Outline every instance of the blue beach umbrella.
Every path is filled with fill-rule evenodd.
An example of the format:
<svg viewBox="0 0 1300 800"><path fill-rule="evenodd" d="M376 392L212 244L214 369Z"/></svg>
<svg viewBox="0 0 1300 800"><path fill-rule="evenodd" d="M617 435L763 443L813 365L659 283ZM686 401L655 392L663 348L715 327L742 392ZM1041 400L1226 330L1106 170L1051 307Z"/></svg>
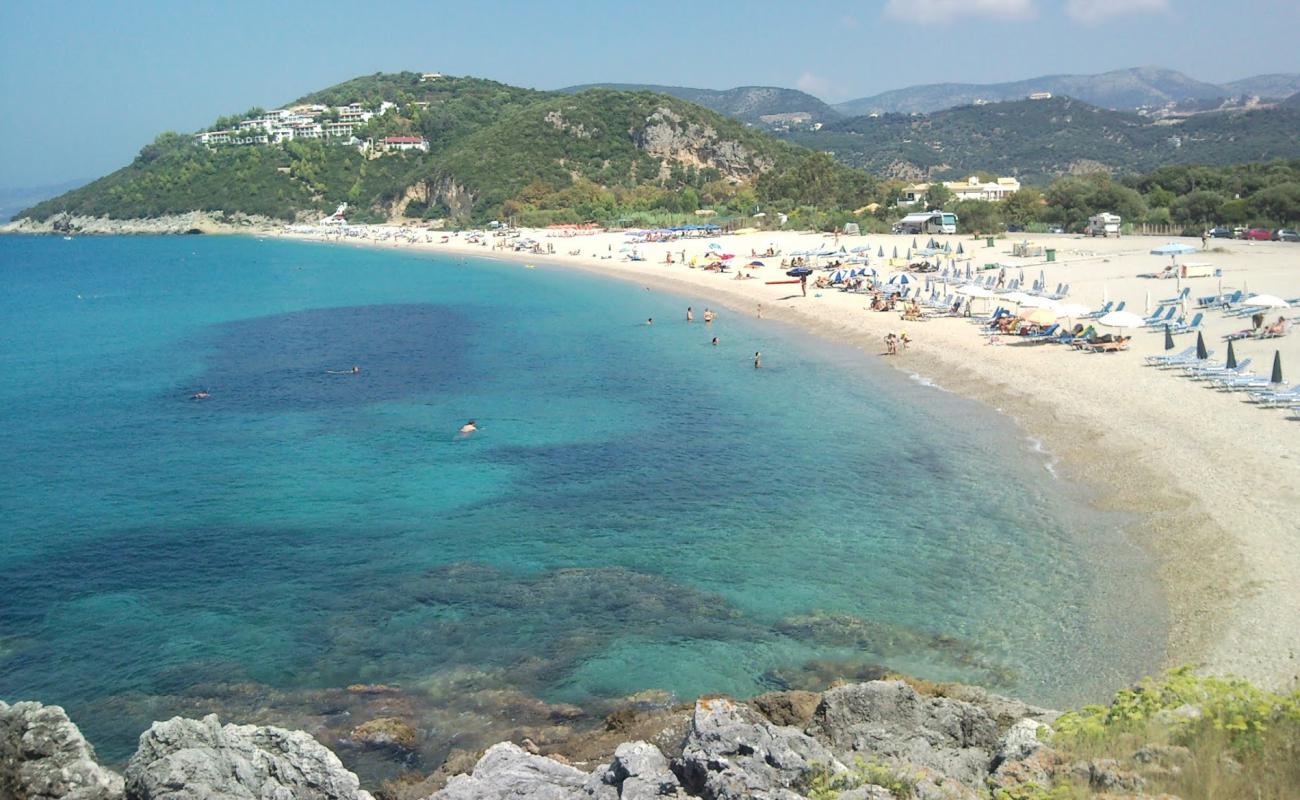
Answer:
<svg viewBox="0 0 1300 800"><path fill-rule="evenodd" d="M914 277L907 273L897 273L889 278L887 282L889 285L898 286L906 286L915 282L916 280Z"/></svg>
<svg viewBox="0 0 1300 800"><path fill-rule="evenodd" d="M1196 358L1203 361L1208 358L1208 353L1202 333L1198 331L1196 347Z"/></svg>
<svg viewBox="0 0 1300 800"><path fill-rule="evenodd" d="M1165 335L1164 348L1166 350L1171 350L1175 348L1175 343L1171 333L1170 325L1166 323L1164 326ZM1229 356L1230 360L1232 358L1231 349L1231 342L1229 348L1230 351Z"/></svg>
<svg viewBox="0 0 1300 800"><path fill-rule="evenodd" d="M910 248L909 248L906 253L906 254L905 258L910 261L912 259L913 253L912 249Z"/></svg>
<svg viewBox="0 0 1300 800"><path fill-rule="evenodd" d="M917 239L914 237L912 244L912 248L916 248L917 246Z"/></svg>
<svg viewBox="0 0 1300 800"><path fill-rule="evenodd" d="M785 273L791 277L804 277L811 274L813 270L807 267L801 267L789 270Z"/></svg>
<svg viewBox="0 0 1300 800"><path fill-rule="evenodd" d="M1283 376L1280 355L1280 350L1275 350L1275 357L1273 363L1270 383L1279 384L1283 383Z"/></svg>
<svg viewBox="0 0 1300 800"><path fill-rule="evenodd" d="M1229 340L1228 351L1226 363L1226 367L1229 369L1236 369L1238 366L1234 348L1234 342Z"/></svg>
<svg viewBox="0 0 1300 800"><path fill-rule="evenodd" d="M894 259L898 258L898 250L896 246L895 246L893 250L892 257Z"/></svg>
<svg viewBox="0 0 1300 800"><path fill-rule="evenodd" d="M973 276L972 267L969 263L966 265L965 276L966 280L971 280Z"/></svg>
<svg viewBox="0 0 1300 800"><path fill-rule="evenodd" d="M883 258L884 257L883 246L879 246L878 250L877 257Z"/></svg>
<svg viewBox="0 0 1300 800"><path fill-rule="evenodd" d="M1196 252L1196 248L1187 244L1171 242L1151 249L1151 254L1160 255L1171 255L1169 256L1183 255Z"/></svg>
<svg viewBox="0 0 1300 800"><path fill-rule="evenodd" d="M963 245L959 242L956 251L957 254L964 254Z"/></svg>

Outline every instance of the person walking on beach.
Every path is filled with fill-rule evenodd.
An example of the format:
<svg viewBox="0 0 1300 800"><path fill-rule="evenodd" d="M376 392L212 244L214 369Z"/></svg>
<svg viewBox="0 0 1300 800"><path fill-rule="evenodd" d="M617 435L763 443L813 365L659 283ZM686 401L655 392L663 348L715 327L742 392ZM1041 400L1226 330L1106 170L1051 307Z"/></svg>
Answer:
<svg viewBox="0 0 1300 800"><path fill-rule="evenodd" d="M686 311L686 322L693 322L693 312L692 307L688 307Z"/></svg>
<svg viewBox="0 0 1300 800"><path fill-rule="evenodd" d="M754 365L755 369L761 368L761 353L756 350L754 357Z"/></svg>
<svg viewBox="0 0 1300 800"><path fill-rule="evenodd" d="M1201 235L1202 247L1203 251L1208 249L1208 242L1209 236L1208 231L1204 230Z"/></svg>
<svg viewBox="0 0 1300 800"><path fill-rule="evenodd" d="M807 281L807 275L802 275L800 278L800 284L801 288L802 296L806 297L807 295L806 291Z"/></svg>

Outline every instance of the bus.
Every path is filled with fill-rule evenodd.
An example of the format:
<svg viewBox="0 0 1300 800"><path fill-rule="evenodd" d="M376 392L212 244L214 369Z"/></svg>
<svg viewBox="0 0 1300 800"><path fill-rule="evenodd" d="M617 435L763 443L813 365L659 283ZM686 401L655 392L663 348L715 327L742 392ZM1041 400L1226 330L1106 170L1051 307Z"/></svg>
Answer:
<svg viewBox="0 0 1300 800"><path fill-rule="evenodd" d="M957 234L958 215L952 213L936 211L908 214L892 227L895 234Z"/></svg>

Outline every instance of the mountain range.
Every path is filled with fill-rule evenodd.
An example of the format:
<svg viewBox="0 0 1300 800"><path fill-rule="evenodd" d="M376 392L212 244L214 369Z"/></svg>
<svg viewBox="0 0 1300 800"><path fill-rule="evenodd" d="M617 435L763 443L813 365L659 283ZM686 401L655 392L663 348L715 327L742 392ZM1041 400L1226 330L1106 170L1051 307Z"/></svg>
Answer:
<svg viewBox="0 0 1300 800"><path fill-rule="evenodd" d="M977 171L1017 176L1030 182L1044 182L1058 175L1099 171L1134 174L1171 164L1217 165L1300 156L1300 104L1293 99L1273 107L1248 111L1199 114L1182 119L1155 120L1137 114L1100 108L1065 96L1047 99L968 105L927 114L886 114L848 118L812 131L792 132L787 138L810 148L830 152L843 163L885 176L913 180L935 177L963 177Z"/></svg>
<svg viewBox="0 0 1300 800"><path fill-rule="evenodd" d="M679 98L751 124L767 127L784 127L793 121L788 118L793 115L804 117L806 122L814 123L834 121L843 115L821 100L803 91L775 87L749 86L723 90L716 90L646 84L586 84L560 89L566 93L574 93L596 88L624 91L647 91Z"/></svg>

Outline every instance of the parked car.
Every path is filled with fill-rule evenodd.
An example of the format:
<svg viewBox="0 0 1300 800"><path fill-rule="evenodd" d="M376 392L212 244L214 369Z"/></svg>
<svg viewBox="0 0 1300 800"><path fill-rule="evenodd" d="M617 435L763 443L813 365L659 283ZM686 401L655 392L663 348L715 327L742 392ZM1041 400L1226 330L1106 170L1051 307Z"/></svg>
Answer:
<svg viewBox="0 0 1300 800"><path fill-rule="evenodd" d="M1210 238L1220 238L1229 239L1233 238L1233 231L1231 228L1223 227L1217 227L1210 229L1209 234Z"/></svg>
<svg viewBox="0 0 1300 800"><path fill-rule="evenodd" d="M1066 232L1065 228L1061 226L1051 226L1048 231L1051 234L1065 234Z"/></svg>
<svg viewBox="0 0 1300 800"><path fill-rule="evenodd" d="M1243 238L1250 240L1258 240L1267 241L1272 239L1272 232L1264 228L1251 228L1244 232Z"/></svg>
<svg viewBox="0 0 1300 800"><path fill-rule="evenodd" d="M1276 241L1295 242L1300 242L1300 231L1289 229L1279 229L1274 233L1272 238Z"/></svg>

